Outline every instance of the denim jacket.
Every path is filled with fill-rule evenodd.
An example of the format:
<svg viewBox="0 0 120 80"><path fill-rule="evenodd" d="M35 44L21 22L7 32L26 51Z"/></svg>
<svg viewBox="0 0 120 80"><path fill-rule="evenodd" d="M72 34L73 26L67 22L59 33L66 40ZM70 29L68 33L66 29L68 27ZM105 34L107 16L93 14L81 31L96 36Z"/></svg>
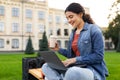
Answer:
<svg viewBox="0 0 120 80"><path fill-rule="evenodd" d="M76 63L80 64L84 64L91 68L92 68L98 72L103 78L102 80L105 80L105 76L108 76L108 71L105 64L104 59L104 42L102 33L100 29L97 25L93 24L91 24L85 23L83 28L81 32L80 33L78 41L78 49L80 53L80 56L76 57ZM72 50L72 47L71 47L73 39L75 32L76 28L75 31L74 29L70 36L68 47L68 49L64 49L60 48L59 52L63 55L69 58L75 57L75 56Z"/></svg>

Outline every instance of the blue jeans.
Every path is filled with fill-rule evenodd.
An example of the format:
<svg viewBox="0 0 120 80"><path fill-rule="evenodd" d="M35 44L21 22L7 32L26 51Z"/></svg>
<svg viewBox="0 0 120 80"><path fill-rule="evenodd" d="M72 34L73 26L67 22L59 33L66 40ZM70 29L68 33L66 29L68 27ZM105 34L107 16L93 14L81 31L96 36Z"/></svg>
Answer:
<svg viewBox="0 0 120 80"><path fill-rule="evenodd" d="M46 80L101 80L99 74L98 75L95 71L93 72L94 71L88 68L73 67L68 68L68 69L65 74L65 75L61 73L61 74L57 71L56 70L51 68L51 66L50 68L46 62L44 65L43 63L42 69L43 73L44 73L46 78L48 79ZM97 76L97 79L94 79L94 72Z"/></svg>

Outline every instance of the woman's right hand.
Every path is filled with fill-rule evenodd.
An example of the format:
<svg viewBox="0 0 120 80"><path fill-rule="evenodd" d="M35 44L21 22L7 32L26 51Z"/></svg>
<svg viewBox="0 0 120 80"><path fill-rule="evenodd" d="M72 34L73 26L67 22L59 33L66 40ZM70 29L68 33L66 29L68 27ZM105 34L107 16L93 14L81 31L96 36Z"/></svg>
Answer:
<svg viewBox="0 0 120 80"><path fill-rule="evenodd" d="M55 47L51 48L52 47L48 47L52 50L57 51L59 50L59 46L57 42L55 43Z"/></svg>
<svg viewBox="0 0 120 80"><path fill-rule="evenodd" d="M70 59L66 59L65 61L62 61L63 63L66 67L72 64L76 63L76 58L68 58Z"/></svg>

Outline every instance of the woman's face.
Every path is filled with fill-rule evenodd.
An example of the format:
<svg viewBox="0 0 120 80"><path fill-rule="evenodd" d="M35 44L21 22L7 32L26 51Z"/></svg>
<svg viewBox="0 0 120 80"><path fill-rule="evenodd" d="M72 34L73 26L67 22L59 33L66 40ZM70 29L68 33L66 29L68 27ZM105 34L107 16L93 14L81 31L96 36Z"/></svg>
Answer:
<svg viewBox="0 0 120 80"><path fill-rule="evenodd" d="M69 11L68 10L65 14L69 24L71 24L74 28L79 27L81 23L83 20L82 18L83 14L81 13L77 14Z"/></svg>

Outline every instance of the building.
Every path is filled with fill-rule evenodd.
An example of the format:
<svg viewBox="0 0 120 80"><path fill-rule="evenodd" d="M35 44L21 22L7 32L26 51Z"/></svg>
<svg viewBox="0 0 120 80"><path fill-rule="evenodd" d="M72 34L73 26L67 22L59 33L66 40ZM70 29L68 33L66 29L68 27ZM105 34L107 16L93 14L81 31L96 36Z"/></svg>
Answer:
<svg viewBox="0 0 120 80"><path fill-rule="evenodd" d="M68 24L67 20L64 14L64 10L49 8L48 5L48 1L46 0L42 0L38 1L34 0L33 1L25 0L0 0L0 51L23 51L25 50L29 35L30 36L31 36L34 49L37 50L38 50L39 46L39 43L42 37L43 32L46 31L46 32L48 39L51 34L57 36L57 40L61 47L66 48L67 46L68 41L71 30L72 32L72 27ZM89 13L89 8L85 8L86 12Z"/></svg>
<svg viewBox="0 0 120 80"><path fill-rule="evenodd" d="M116 47L115 46L113 43L111 38L107 39L106 40L104 36L105 46L105 50L112 50ZM102 27L101 29L103 33L109 28L106 27Z"/></svg>

